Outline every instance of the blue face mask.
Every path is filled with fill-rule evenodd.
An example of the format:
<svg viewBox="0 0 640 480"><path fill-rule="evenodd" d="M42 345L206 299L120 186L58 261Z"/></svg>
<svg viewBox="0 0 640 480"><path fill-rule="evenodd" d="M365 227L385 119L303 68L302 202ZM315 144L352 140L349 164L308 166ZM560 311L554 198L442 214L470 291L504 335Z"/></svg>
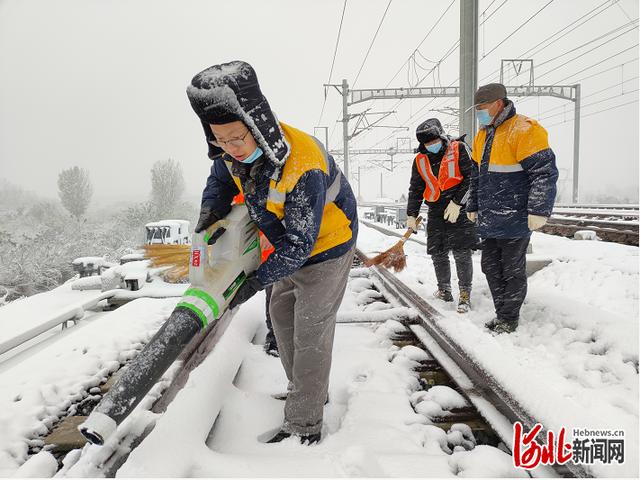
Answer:
<svg viewBox="0 0 640 480"><path fill-rule="evenodd" d="M476 110L476 117L480 125L485 126L490 125L493 120L494 117L490 115L489 114L488 110L484 109L480 110Z"/></svg>
<svg viewBox="0 0 640 480"><path fill-rule="evenodd" d="M435 154L439 152L440 151L442 146L442 142L438 142L438 143L430 145L425 146L428 152Z"/></svg>
<svg viewBox="0 0 640 480"><path fill-rule="evenodd" d="M258 146L255 151L253 153L243 160L241 162L246 164L250 164L255 162L255 160L259 158L263 153L262 149Z"/></svg>

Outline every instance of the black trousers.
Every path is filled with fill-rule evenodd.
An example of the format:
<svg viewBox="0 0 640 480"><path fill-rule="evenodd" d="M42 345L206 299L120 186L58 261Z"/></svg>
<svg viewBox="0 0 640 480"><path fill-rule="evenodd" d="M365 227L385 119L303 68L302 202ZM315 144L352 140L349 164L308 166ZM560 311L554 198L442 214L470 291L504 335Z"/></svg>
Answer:
<svg viewBox="0 0 640 480"><path fill-rule="evenodd" d="M529 241L529 237L522 238L504 239L487 238L482 240L482 253L481 264L482 270L486 277L492 295L497 318L506 321L518 321L519 313L527 292L526 259L526 252Z"/></svg>
<svg viewBox="0 0 640 480"><path fill-rule="evenodd" d="M266 304L266 320L267 332L265 342L267 344L275 346L277 345L276 338L274 333L269 310L270 301L272 290L272 285L270 285L265 288Z"/></svg>
<svg viewBox="0 0 640 480"><path fill-rule="evenodd" d="M453 255L456 266L456 271L458 278L458 282L460 291L471 291L473 271L472 260L472 249L460 249L458 250L453 250ZM432 259L439 289L443 291L451 291L451 270L448 250L436 253L430 255Z"/></svg>

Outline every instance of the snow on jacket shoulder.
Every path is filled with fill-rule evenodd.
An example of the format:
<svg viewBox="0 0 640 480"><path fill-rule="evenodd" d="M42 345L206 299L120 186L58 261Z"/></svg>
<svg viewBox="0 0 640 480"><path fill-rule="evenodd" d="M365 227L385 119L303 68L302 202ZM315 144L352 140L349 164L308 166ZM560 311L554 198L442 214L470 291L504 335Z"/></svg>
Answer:
<svg viewBox="0 0 640 480"><path fill-rule="evenodd" d="M258 269L257 276L264 286L289 276L303 266L339 257L348 251L355 242L357 235L357 220L356 201L350 186L332 158L315 138L283 123L279 124L290 147L290 152L282 168L276 171L272 163L266 160L247 171L246 175L236 173L241 165L226 156L216 158L204 192L202 204L214 210L222 218L228 213L233 196L239 192L243 194L251 217L275 248L275 252Z"/></svg>
<svg viewBox="0 0 640 480"><path fill-rule="evenodd" d="M472 176L470 195L466 210L470 212L478 212L478 232L482 238L520 238L530 234L527 224L527 214L550 216L556 196L556 184L558 177L554 153L549 146L547 132L536 120L517 114L512 102L508 101L507 105L496 121L495 125L480 129L474 140L472 154L476 167Z"/></svg>

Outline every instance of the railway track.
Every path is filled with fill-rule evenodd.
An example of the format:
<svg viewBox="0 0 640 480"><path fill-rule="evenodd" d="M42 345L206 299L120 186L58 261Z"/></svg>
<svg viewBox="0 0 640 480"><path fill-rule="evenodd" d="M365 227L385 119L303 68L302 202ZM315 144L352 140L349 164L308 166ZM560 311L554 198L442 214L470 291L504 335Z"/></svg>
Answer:
<svg viewBox="0 0 640 480"><path fill-rule="evenodd" d="M425 390L434 385L447 385L459 392L469 403L469 407L453 409L445 416L432 419L433 424L445 430L461 424L466 424L478 442L495 446L500 442L511 448L513 423L520 420L526 428L531 428L538 422L490 374L482 369L439 325L440 313L384 268L373 267L368 269L361 267L364 255L358 250L352 276L365 276L371 279L383 300L395 307L407 307L418 314L401 319L406 330L398 331L390 338L398 346L414 345L428 353L428 359L421 362L414 370ZM192 340L182 353L174 371L155 386L147 410L156 415L163 413L179 391L184 386L189 375L217 345L230 322L232 316L228 313L207 330ZM90 462L99 462L101 473L108 477L114 477L118 470L127 460L131 452L138 447L154 428L155 420L148 422L144 430L130 432L119 438L116 444L105 445L98 456L90 450L93 456ZM70 443L56 450L55 439L56 430L75 431L76 427L99 401L100 397L96 393L77 410L79 414L65 418L45 440L58 458L61 467L68 469L83 458L78 449L84 445L84 439L77 433L77 444ZM541 467L534 473L538 476L586 477L590 475L581 467L570 463L563 466ZM546 430L540 433L540 442L545 443ZM71 458L65 459L65 454L75 450ZM374 322L381 322L383 318L377 318ZM110 380L103 390L109 387Z"/></svg>
<svg viewBox="0 0 640 480"><path fill-rule="evenodd" d="M495 380L489 373L484 370L439 326L438 320L442 315L385 268L371 267L370 270L380 284L381 290L404 306L412 308L419 313L416 319L407 325L410 330L456 384L459 390L477 410L486 422L494 427L504 444L511 447L513 431L511 426L518 420L529 430L537 423L536 419L523 408L518 401ZM564 465L556 465L552 467L556 474L565 477L589 477L588 473L581 466L568 463ZM541 443L546 442L546 430L542 429L538 437ZM366 256L357 250L358 257L364 262Z"/></svg>
<svg viewBox="0 0 640 480"><path fill-rule="evenodd" d="M540 231L549 234L573 238L576 232L587 230L594 232L600 240L635 246L639 246L639 211L637 205L577 205L556 205L548 222ZM388 205L368 203L364 203L360 205L374 208L374 212L367 213L367 218L401 228L405 226L405 222L402 218L405 207L404 205ZM422 215L427 218L428 207L424 204L421 208ZM376 228L372 222L369 226Z"/></svg>
<svg viewBox="0 0 640 480"><path fill-rule="evenodd" d="M44 448L52 454L58 461L60 469L66 463L65 468L68 469L80 459L80 455L72 454L73 458L65 458L69 452L76 452L86 444L86 440L80 433L77 428L87 417L128 366L129 361L111 375L101 386L90 389L81 400L73 402L67 410L68 414L53 424L47 433L37 438L31 439L31 443L36 449L30 449L29 453L34 454ZM228 312L189 342L175 362L152 389L146 399L141 404L153 414L160 414L165 411L177 393L184 387L191 371L195 369L213 349L222 336L233 316L232 312ZM106 477L114 477L119 467L126 462L129 455L153 429L155 421L150 421L142 431L135 431L119 437L115 445L106 446L98 457L100 465L99 469ZM142 343L137 350L139 354L143 347Z"/></svg>
<svg viewBox="0 0 640 480"><path fill-rule="evenodd" d="M570 238L574 238L576 232L587 230L594 232L599 239L603 240L627 245L638 246L639 234L638 222L614 221L598 219L566 218L552 215L546 225L539 230L545 233L562 236Z"/></svg>

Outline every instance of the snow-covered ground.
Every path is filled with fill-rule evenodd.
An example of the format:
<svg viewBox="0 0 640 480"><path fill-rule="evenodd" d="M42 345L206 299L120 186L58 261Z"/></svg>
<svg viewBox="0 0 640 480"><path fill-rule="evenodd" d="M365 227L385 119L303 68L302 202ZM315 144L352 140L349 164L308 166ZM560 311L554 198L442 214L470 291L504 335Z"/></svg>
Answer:
<svg viewBox="0 0 640 480"><path fill-rule="evenodd" d="M262 352L264 333L264 297L258 294L236 312L220 343L190 377L188 383L161 417L145 411L151 403L144 400L118 432L120 436L155 419L156 427L119 470L118 476L404 476L408 477L485 476L522 476L524 472L513 469L511 456L493 447L477 446L471 450L463 426L447 433L429 424L428 416L456 405L463 399L444 387L422 394L412 370L421 354L415 347L395 348L387 338L398 323L337 325L329 403L326 408L322 443L308 448L289 440L275 446L258 443L257 435L281 425L283 403L270 396L285 389L285 377L278 360ZM456 313L453 305L431 301L443 314L442 325L548 429L558 431L560 427L625 429L625 465L594 468L594 473L605 476L638 476L638 249L604 242L581 242L535 233L532 241L535 255L552 257L553 263L531 277L519 329L512 335L493 337L482 325L492 317L492 303L479 264L479 255L474 255L473 311L464 316ZM78 398L135 353L168 316L178 299L137 299L115 311L90 315L76 326L7 360L0 359L0 476L19 474L53 475L55 466L45 453L33 458L18 471L27 458L29 439L42 432ZM428 300L436 287L433 269L422 245L407 242L408 268L399 277ZM342 321L390 307L372 300L367 278L352 278L339 315ZM96 465L109 446L88 446L70 456L59 476L102 476ZM361 224L359 247L369 253L386 249L397 240Z"/></svg>
<svg viewBox="0 0 640 480"><path fill-rule="evenodd" d="M325 408L323 440L318 446L306 447L291 439L275 445L262 444L258 439L261 434L278 428L282 423L284 403L271 397L286 390L286 380L279 361L263 353L264 325L264 297L259 294L239 309L217 347L190 376L188 383L157 422L153 431L131 455L118 472L121 477L169 476L174 477L331 477L341 476L390 477L450 477L456 474L495 476L524 476L524 472L514 470L510 456L498 449L482 446L467 452L463 446L467 433L462 425L447 433L426 423L433 410L418 414L412 408L412 400L420 405L437 405L439 414L465 401L454 390L444 387L434 390L429 398L416 398L419 385L412 369L424 353L414 347L395 348L387 338L400 325L392 320L383 326L338 324L328 404ZM97 476L96 458L103 458L102 447L89 446L82 460L61 473L67 476ZM365 280L353 279L343 306L343 317L358 307L358 295L367 289Z"/></svg>
<svg viewBox="0 0 640 480"><path fill-rule="evenodd" d="M574 428L625 429L626 459L624 466L594 467L594 474L611 476L638 476L638 248L605 242L579 241L534 232L532 239L534 256L552 258L552 263L530 277L528 295L522 310L520 325L516 333L494 337L484 328L484 324L495 316L488 286L480 268L480 252L474 255L474 286L472 296L473 311L466 315L456 314L454 305L435 300L429 300L444 316L442 325L472 356L477 362L512 392L525 408L547 428L558 432L564 425L569 433ZM405 283L428 300L437 288L432 265L423 246L409 241L405 246L408 267L398 275ZM395 242L374 229L361 225L360 248L370 254L387 248Z"/></svg>

